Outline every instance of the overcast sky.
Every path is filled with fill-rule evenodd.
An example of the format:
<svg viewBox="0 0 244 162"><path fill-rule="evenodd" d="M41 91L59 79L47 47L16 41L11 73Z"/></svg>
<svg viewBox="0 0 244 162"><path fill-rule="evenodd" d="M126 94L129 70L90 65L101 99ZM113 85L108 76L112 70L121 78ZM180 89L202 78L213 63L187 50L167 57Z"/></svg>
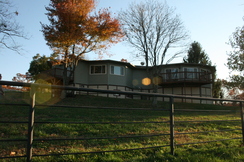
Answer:
<svg viewBox="0 0 244 162"><path fill-rule="evenodd" d="M241 0L189 0L185 1L179 0L168 0L167 4L171 7L175 7L175 12L180 15L180 17L183 22L185 27L189 32L190 38L190 42L196 41L200 43L205 51L209 56L213 64L217 66L217 78L225 79L229 76L229 71L225 65L227 62L227 52L231 50L230 46L226 44L229 40L229 36L234 32L236 28L244 25L242 17L244 16L244 2ZM40 22L47 24L49 23L45 14L46 13L45 6L48 6L50 0L15 0L13 2L14 6L19 13L18 17L15 19L24 27L24 31L29 35L30 39L26 40L20 39L17 40L22 46L24 50L21 55L5 49L0 49L0 72L3 76L2 80L6 80L11 81L14 76L18 73L22 73L23 74L27 72L29 68L29 64L32 60L32 57L38 53L49 56L52 52L47 45L41 32L40 33L41 27ZM131 63L137 65L141 63L132 56L133 49L132 49L125 43L121 42L110 49L109 52L114 54L111 58L105 55L104 59L108 59L120 61L122 58L126 59ZM99 0L98 8L105 7L112 7L110 9L113 13L117 13L122 9L126 9L132 0ZM98 58L95 54L88 54L87 58L92 60ZM182 62L182 58L175 60L171 63L178 63ZM158 0L163 2L165 0ZM136 0L138 3L140 0Z"/></svg>

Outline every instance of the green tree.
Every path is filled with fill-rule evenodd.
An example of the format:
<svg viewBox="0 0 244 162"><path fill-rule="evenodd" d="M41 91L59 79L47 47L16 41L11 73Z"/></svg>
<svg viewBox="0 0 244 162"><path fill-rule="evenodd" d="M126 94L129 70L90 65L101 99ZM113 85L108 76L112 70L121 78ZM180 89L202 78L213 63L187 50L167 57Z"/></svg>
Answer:
<svg viewBox="0 0 244 162"><path fill-rule="evenodd" d="M217 79L213 84L212 90L213 88L212 92L213 98L221 98L222 99L224 95L224 93L222 89L223 85L223 80L219 79Z"/></svg>
<svg viewBox="0 0 244 162"><path fill-rule="evenodd" d="M228 53L227 66L232 72L236 72L231 74L230 75L230 85L233 87L237 87L240 89L244 89L244 76L243 78L244 70L244 25L243 27L239 27L235 29L237 30L231 35L229 41L229 45L233 48L231 49L233 50Z"/></svg>
<svg viewBox="0 0 244 162"><path fill-rule="evenodd" d="M39 75L43 72L48 70L52 68L53 65L58 64L59 64L58 60L56 58L56 54L54 54L49 57L45 56L46 55L41 56L40 54L36 54L33 58L33 59L30 64L29 70L28 71L34 80L36 80L40 78L41 76Z"/></svg>
<svg viewBox="0 0 244 162"><path fill-rule="evenodd" d="M186 63L195 63L197 64L210 65L211 67L212 63L208 56L202 48L200 44L201 43L199 43L195 41L191 44L191 45L188 51L188 52L187 56L183 58L183 62Z"/></svg>

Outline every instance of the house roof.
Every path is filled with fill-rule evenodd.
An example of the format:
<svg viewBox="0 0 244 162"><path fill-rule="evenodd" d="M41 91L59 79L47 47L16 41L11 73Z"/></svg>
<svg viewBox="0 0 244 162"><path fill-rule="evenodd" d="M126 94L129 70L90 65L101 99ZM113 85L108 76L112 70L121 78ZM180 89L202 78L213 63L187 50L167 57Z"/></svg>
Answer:
<svg viewBox="0 0 244 162"><path fill-rule="evenodd" d="M162 66L166 67L164 68L179 67L199 67L208 69L212 71L216 71L216 70L215 66L211 66L202 64L188 63L174 63L172 64L163 64ZM115 63L122 64L129 67L139 69L146 69L146 68L145 64L144 66L140 65L134 65L128 62L125 62L113 60L106 59L108 60L82 60L80 61L91 62L97 62L106 63L104 62L111 63ZM153 66L149 66L150 69Z"/></svg>
<svg viewBox="0 0 244 162"><path fill-rule="evenodd" d="M90 62L103 63L108 62L121 64L132 67L134 67L136 66L128 62L125 62L113 60L82 60L80 61Z"/></svg>

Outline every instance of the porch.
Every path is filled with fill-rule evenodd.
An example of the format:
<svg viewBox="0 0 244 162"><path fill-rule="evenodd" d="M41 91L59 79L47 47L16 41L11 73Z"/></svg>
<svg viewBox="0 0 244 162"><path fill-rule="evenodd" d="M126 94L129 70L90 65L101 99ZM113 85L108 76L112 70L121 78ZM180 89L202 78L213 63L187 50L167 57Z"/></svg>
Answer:
<svg viewBox="0 0 244 162"><path fill-rule="evenodd" d="M177 72L161 73L161 75L162 81L160 85L163 86L170 85L170 86L174 85L178 85L180 86L185 85L198 86L207 84L211 84L213 81L213 74L210 72L205 72L207 71L201 72L194 72L184 71L182 72Z"/></svg>

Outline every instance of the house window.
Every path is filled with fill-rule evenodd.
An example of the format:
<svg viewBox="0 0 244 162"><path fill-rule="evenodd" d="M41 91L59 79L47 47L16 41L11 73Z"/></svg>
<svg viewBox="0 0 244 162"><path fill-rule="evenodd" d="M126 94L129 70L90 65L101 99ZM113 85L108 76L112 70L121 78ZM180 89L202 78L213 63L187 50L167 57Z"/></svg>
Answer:
<svg viewBox="0 0 244 162"><path fill-rule="evenodd" d="M202 80L207 80L205 81L210 80L211 73L208 71L204 69L201 69L200 78Z"/></svg>
<svg viewBox="0 0 244 162"><path fill-rule="evenodd" d="M111 66L111 74L116 75L124 75L124 67L120 66Z"/></svg>
<svg viewBox="0 0 244 162"><path fill-rule="evenodd" d="M90 73L93 74L105 74L106 72L106 66L104 65L94 65L90 66Z"/></svg>
<svg viewBox="0 0 244 162"><path fill-rule="evenodd" d="M185 79L197 79L198 77L197 68L184 68L184 75Z"/></svg>
<svg viewBox="0 0 244 162"><path fill-rule="evenodd" d="M173 68L171 69L166 69L166 80L174 80L178 79L178 69L177 68Z"/></svg>

